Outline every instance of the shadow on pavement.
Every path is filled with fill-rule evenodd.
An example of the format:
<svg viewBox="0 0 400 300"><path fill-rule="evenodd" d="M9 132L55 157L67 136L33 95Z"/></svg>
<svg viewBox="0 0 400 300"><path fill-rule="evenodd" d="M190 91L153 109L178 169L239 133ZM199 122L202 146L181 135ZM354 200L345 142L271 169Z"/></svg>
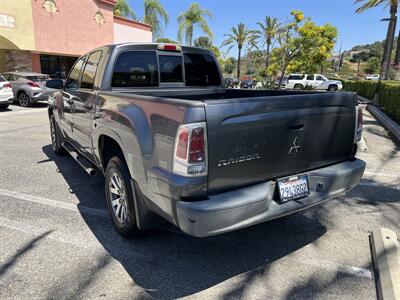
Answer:
<svg viewBox="0 0 400 300"><path fill-rule="evenodd" d="M104 179L102 175L90 177L68 156L63 157L57 156L53 153L51 145L43 146L43 151L49 159L56 163L58 170L69 185L69 192L74 193L79 201L80 212L87 225L101 244L113 258L120 262L132 279L134 283L142 288L147 296L158 298L176 298L194 294L243 273L245 278L232 290L227 292L228 297L241 298L249 283L256 277L260 276L260 272L265 275L269 270L269 264L315 241L325 233L326 229L317 219L306 217L300 213L294 215L254 226L230 233L202 239L190 237L180 232L171 225L167 225L148 231L145 236L138 239L128 240L121 238L112 227L111 220L101 221L98 217L85 213L87 207L106 209L104 190Z"/></svg>

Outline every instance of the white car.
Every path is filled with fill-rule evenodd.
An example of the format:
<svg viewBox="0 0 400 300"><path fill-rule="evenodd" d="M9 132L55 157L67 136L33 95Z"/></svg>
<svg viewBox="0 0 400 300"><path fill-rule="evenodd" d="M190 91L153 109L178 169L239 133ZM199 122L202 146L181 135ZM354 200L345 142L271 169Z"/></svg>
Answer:
<svg viewBox="0 0 400 300"><path fill-rule="evenodd" d="M372 75L368 75L364 78L367 80L379 80L380 76L379 74L374 74Z"/></svg>
<svg viewBox="0 0 400 300"><path fill-rule="evenodd" d="M0 108L1 110L6 109L13 100L14 97L11 84L2 76L0 74Z"/></svg>
<svg viewBox="0 0 400 300"><path fill-rule="evenodd" d="M329 80L324 76L320 74L290 74L285 85L285 89L290 89L301 90L307 87L311 87L311 88L316 90L335 91L340 91L343 87L341 81L335 80Z"/></svg>

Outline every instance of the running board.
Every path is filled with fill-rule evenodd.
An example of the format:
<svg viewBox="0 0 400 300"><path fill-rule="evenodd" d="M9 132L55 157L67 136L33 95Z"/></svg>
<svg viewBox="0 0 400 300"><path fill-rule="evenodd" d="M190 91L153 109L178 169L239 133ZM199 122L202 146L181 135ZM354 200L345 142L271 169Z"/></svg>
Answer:
<svg viewBox="0 0 400 300"><path fill-rule="evenodd" d="M67 142L63 142L62 145L63 147L85 171L88 175L92 176L95 175L96 171L95 166L88 160L77 152L73 146Z"/></svg>

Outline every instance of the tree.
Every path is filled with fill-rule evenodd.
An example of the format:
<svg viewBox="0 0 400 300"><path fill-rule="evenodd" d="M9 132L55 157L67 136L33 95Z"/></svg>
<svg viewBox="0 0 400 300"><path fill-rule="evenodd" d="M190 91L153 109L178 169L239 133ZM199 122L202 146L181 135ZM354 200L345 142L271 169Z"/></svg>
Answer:
<svg viewBox="0 0 400 300"><path fill-rule="evenodd" d="M241 23L239 23L236 27L232 27L230 33L223 35L227 38L223 41L222 46L228 46L228 52L232 47L237 46L238 51L237 68L237 78L240 79L240 74L241 54L242 48L248 43L254 41L255 37L255 32L247 28L245 24Z"/></svg>
<svg viewBox="0 0 400 300"><path fill-rule="evenodd" d="M185 35L185 41L190 47L192 44L193 36L195 27L197 26L212 40L212 33L206 20L206 17L210 18L213 16L209 10L201 8L198 3L192 3L189 7L187 11L181 13L178 17L178 21L179 25L178 30L178 39L180 43Z"/></svg>
<svg viewBox="0 0 400 300"><path fill-rule="evenodd" d="M205 36L202 36L196 39L195 39L193 43L195 47L199 47L207 49L213 52L216 58L219 58L221 55L219 49L213 45L209 37Z"/></svg>
<svg viewBox="0 0 400 300"><path fill-rule="evenodd" d="M114 8L114 15L119 16L130 19L134 19L136 18L135 13L131 8L127 1L128 0L117 0L115 5Z"/></svg>
<svg viewBox="0 0 400 300"><path fill-rule="evenodd" d="M331 52L336 42L337 34L337 28L329 24L321 25L317 25L309 19L303 25L298 27L297 32L298 30L299 45L301 48L299 55L295 57L288 67L296 72L300 71L306 73L314 73L318 71L318 67L323 70L323 65L326 60L331 57Z"/></svg>
<svg viewBox="0 0 400 300"><path fill-rule="evenodd" d="M299 35L299 24L303 21L304 17L303 13L299 11L292 11L291 14L293 17L293 21L287 23L280 27L277 35L277 39L279 46L278 48L274 49L274 55L280 58L280 67L281 75L278 87L280 88L282 83L283 78L289 65L294 59L298 57L303 49L301 49L301 38Z"/></svg>
<svg viewBox="0 0 400 300"><path fill-rule="evenodd" d="M158 38L154 41L157 43L162 43L173 44L177 44L179 43L175 41L168 38Z"/></svg>
<svg viewBox="0 0 400 300"><path fill-rule="evenodd" d="M379 71L380 63L379 59L375 57L368 58L367 65L364 70L367 74L373 74Z"/></svg>
<svg viewBox="0 0 400 300"><path fill-rule="evenodd" d="M161 23L164 22L166 27L168 22L169 18L168 14L162 5L159 0L146 0L144 1L145 13L144 18L144 22L152 26L153 38L158 37L162 32Z"/></svg>
<svg viewBox="0 0 400 300"><path fill-rule="evenodd" d="M265 59L265 68L268 69L269 65L270 49L274 42L276 36L278 32L279 25L278 20L277 18L273 17L266 16L264 22L265 23L257 22L257 23L260 28L260 29L255 32L257 37L257 39L261 39L263 49L265 46L266 48Z"/></svg>
<svg viewBox="0 0 400 300"><path fill-rule="evenodd" d="M363 3L356 11L357 13L361 13L369 9L377 6L382 5L390 6L390 15L387 33L384 48L383 57L381 63L381 67L380 78L387 80L390 67L391 56L395 35L396 26L397 18L397 14L398 0L355 0L355 3ZM400 54L396 53L396 57L400 58ZM398 45L399 50L400 52L400 45Z"/></svg>
<svg viewBox="0 0 400 300"><path fill-rule="evenodd" d="M222 62L222 69L225 74L232 74L235 68L236 61L234 57L230 57L226 59L223 59Z"/></svg>

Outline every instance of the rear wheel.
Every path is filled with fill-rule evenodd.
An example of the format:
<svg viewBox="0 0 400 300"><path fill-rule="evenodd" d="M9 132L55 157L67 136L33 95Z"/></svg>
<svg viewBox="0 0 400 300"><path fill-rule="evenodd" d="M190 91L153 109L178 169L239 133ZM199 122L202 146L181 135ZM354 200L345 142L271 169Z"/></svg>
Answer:
<svg viewBox="0 0 400 300"><path fill-rule="evenodd" d="M60 131L55 120L55 118L53 114L51 114L49 118L51 138L53 151L58 155L63 155L67 152L66 151L62 146L62 140Z"/></svg>
<svg viewBox="0 0 400 300"><path fill-rule="evenodd" d="M29 96L24 92L20 92L18 95L18 102L22 107L26 107L30 106L31 102Z"/></svg>
<svg viewBox="0 0 400 300"><path fill-rule="evenodd" d="M300 84L296 84L294 87L295 90L303 90L303 86Z"/></svg>
<svg viewBox="0 0 400 300"><path fill-rule="evenodd" d="M8 108L9 104L8 103L6 104L1 104L0 106L0 110L6 110Z"/></svg>
<svg viewBox="0 0 400 300"><path fill-rule="evenodd" d="M338 90L338 89L337 85L331 85L328 87L328 91L332 91L333 92Z"/></svg>
<svg viewBox="0 0 400 300"><path fill-rule="evenodd" d="M131 186L130 181L130 175L125 162L115 155L108 163L105 174L105 188L107 204L109 212L112 218L113 224L117 231L123 236L127 238L133 237L139 233L139 230L137 226L134 201L134 194L135 192Z"/></svg>

